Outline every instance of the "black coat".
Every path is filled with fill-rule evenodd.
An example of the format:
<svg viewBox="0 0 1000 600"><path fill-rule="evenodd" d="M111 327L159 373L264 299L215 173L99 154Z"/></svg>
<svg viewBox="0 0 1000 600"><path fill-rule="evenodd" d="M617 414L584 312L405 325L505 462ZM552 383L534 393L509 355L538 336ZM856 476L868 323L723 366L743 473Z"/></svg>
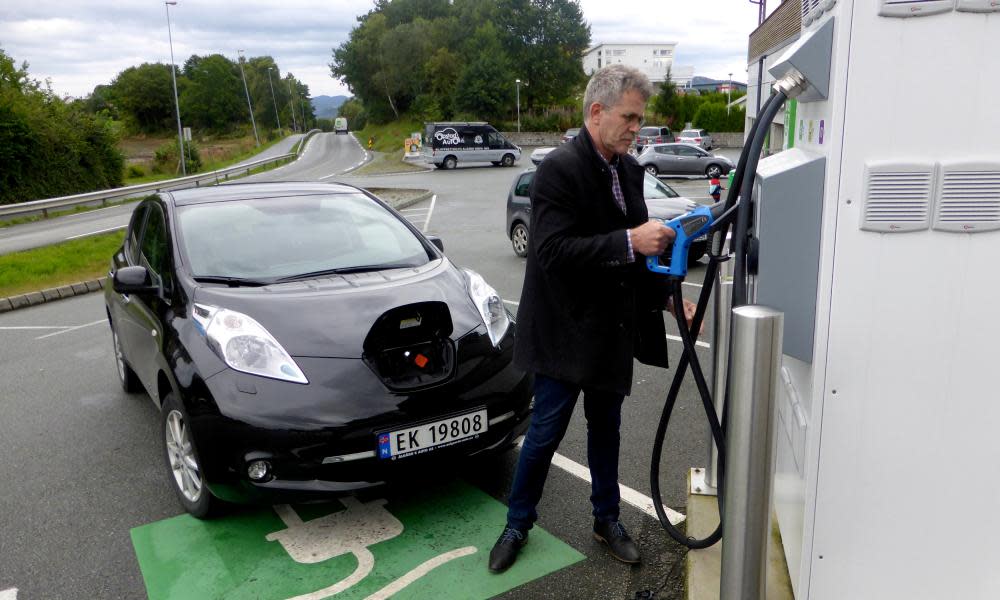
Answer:
<svg viewBox="0 0 1000 600"><path fill-rule="evenodd" d="M646 270L645 257L635 252L635 261L628 264L626 230L647 222L648 214L643 195L644 170L631 155L619 156L617 170L627 209L624 215L613 198L611 172L596 151L586 128L582 128L578 136L551 152L540 165L530 187L532 210L525 278L518 310L514 363L523 369L577 385L624 394L630 393L634 357L647 364L667 367L666 339L662 313L667 297L665 277Z"/></svg>

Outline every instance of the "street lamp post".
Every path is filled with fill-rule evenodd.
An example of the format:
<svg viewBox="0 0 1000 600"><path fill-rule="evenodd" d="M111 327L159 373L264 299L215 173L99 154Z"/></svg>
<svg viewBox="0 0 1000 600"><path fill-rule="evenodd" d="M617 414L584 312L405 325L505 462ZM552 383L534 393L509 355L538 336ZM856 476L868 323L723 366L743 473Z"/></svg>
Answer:
<svg viewBox="0 0 1000 600"><path fill-rule="evenodd" d="M183 135L179 107L174 59L172 44L172 36L169 12L169 6L178 4L176 0L166 0L165 5L168 28L168 38L170 46L171 63L171 67L176 114L178 133L179 152L182 175L186 176L185 154L183 142Z"/></svg>
<svg viewBox="0 0 1000 600"><path fill-rule="evenodd" d="M298 130L294 113L294 105L292 93L291 79L288 80L289 96L289 106L293 121L293 132Z"/></svg>
<svg viewBox="0 0 1000 600"><path fill-rule="evenodd" d="M520 132L521 130L520 114L519 105L519 89L521 82L520 78L515 80L516 86L516 95L517 117L517 131Z"/></svg>
<svg viewBox="0 0 1000 600"><path fill-rule="evenodd" d="M268 73L269 85L271 90L272 96L272 100L276 116L277 125L279 132L279 137L281 134L281 129L280 118L277 107L276 102L276 98L274 93L273 84L271 76L271 72L273 69L273 67L268 67Z"/></svg>
<svg viewBox="0 0 1000 600"><path fill-rule="evenodd" d="M727 89L727 116L729 116L731 110L730 101L731 96L732 78L732 73L729 73L729 83Z"/></svg>
<svg viewBox="0 0 1000 600"><path fill-rule="evenodd" d="M246 95L254 134L257 147L261 146L260 144L253 111L251 100L249 93L246 79L243 64L244 59L242 55L243 51L241 48L238 52L240 68Z"/></svg>

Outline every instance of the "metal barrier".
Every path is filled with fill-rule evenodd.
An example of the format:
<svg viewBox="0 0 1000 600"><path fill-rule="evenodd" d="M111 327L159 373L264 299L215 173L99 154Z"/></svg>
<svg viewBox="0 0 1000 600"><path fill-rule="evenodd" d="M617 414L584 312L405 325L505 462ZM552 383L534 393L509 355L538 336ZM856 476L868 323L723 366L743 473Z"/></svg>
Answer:
<svg viewBox="0 0 1000 600"><path fill-rule="evenodd" d="M728 416L724 514L720 592L720 600L763 600L765 596L767 554L774 462L773 442L776 398L782 353L783 313L767 307L747 305L732 310L733 342L731 394Z"/></svg>
<svg viewBox="0 0 1000 600"><path fill-rule="evenodd" d="M248 163L204 173L174 179L86 193L6 205L0 205L0 218L36 213L40 213L47 218L49 210L92 205L99 202L104 206L109 199L140 196L153 192L190 187L197 187L206 182L218 183L222 180L228 180L231 175L246 172L247 176L254 168L275 162L290 160L298 156L311 136L321 130L315 129L306 133L300 141L298 153L289 153L274 157L256 160Z"/></svg>

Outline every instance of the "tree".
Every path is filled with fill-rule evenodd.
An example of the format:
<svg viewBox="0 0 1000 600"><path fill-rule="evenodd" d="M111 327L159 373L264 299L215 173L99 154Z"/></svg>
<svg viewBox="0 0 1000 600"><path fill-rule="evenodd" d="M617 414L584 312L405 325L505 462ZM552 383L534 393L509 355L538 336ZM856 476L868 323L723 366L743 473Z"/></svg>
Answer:
<svg viewBox="0 0 1000 600"><path fill-rule="evenodd" d="M653 100L652 107L654 112L669 118L675 116L676 110L676 85L672 79L672 70L668 67L664 80L659 86L659 93ZM671 124L668 119L668 125Z"/></svg>
<svg viewBox="0 0 1000 600"><path fill-rule="evenodd" d="M200 128L217 131L225 131L231 129L235 123L243 121L246 113L244 92L237 65L219 53L201 58L193 56L185 63L184 74L189 83L180 99L184 122Z"/></svg>
<svg viewBox="0 0 1000 600"><path fill-rule="evenodd" d="M479 27L469 42L469 48L479 49L478 55L463 72L459 79L455 96L456 108L482 119L494 120L502 116L514 101L514 91L511 85L515 78L508 59L502 51L498 31L490 22Z"/></svg>
<svg viewBox="0 0 1000 600"><path fill-rule="evenodd" d="M131 128L143 132L156 132L169 129L175 118L174 100L171 67L161 63L145 63L137 67L130 67L119 73L110 85L109 98L119 109ZM178 76L178 87L182 89L182 78Z"/></svg>

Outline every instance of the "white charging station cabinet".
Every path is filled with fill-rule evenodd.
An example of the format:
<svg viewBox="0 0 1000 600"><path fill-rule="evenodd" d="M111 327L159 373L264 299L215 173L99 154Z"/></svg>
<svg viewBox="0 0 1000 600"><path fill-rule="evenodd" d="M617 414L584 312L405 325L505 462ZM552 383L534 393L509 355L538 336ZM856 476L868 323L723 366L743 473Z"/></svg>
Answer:
<svg viewBox="0 0 1000 600"><path fill-rule="evenodd" d="M779 397L774 504L795 595L798 600L995 600L1000 596L1000 396L996 375L1000 368L1000 70L1000 23L993 0L934 0L915 2L840 0L828 6L803 0L803 37L833 24L827 97L798 102L799 136L786 151L762 160L757 178L761 271L752 288L760 304L785 302L796 318L786 322ZM767 256L784 257L766 267Z"/></svg>

